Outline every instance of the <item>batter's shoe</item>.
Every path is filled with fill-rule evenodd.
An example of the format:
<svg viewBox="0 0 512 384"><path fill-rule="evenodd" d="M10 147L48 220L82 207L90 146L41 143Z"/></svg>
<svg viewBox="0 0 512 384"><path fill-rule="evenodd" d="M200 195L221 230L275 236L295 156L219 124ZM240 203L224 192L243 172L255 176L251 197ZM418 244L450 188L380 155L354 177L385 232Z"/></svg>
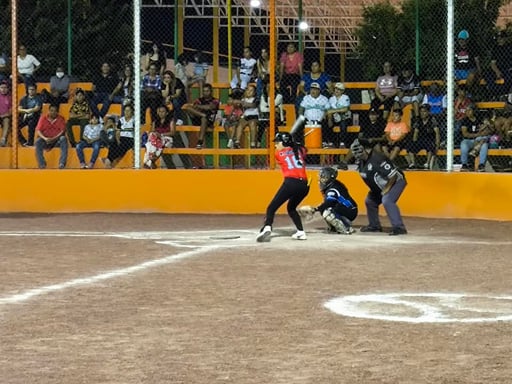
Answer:
<svg viewBox="0 0 512 384"><path fill-rule="evenodd" d="M257 242L270 242L271 235L272 231L271 226L269 226L267 225L262 228L256 239Z"/></svg>
<svg viewBox="0 0 512 384"><path fill-rule="evenodd" d="M293 239L298 240L306 240L307 238L306 233L303 231L299 231L299 229L296 233L291 236Z"/></svg>
<svg viewBox="0 0 512 384"><path fill-rule="evenodd" d="M368 225L369 226L364 226L360 228L360 232L382 232L382 227L376 227Z"/></svg>
<svg viewBox="0 0 512 384"><path fill-rule="evenodd" d="M390 236L404 235L407 234L407 229L406 231L405 227L393 227L389 233Z"/></svg>

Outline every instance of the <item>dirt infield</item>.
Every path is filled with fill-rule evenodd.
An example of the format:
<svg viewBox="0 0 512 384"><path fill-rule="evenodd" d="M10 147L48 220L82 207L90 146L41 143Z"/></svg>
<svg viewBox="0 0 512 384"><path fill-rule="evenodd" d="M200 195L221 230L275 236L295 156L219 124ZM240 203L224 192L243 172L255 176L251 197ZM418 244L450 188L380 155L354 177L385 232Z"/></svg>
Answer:
<svg viewBox="0 0 512 384"><path fill-rule="evenodd" d="M134 214L28 215L0 215L0 380L1 384L28 383L287 383L511 383L512 371L512 292L510 286L512 263L511 222L436 220L404 218L410 235L396 237L358 232L350 236L325 234L321 221L306 222L307 241L292 241L290 220L282 215L277 218L271 243L256 244L254 237L263 220L258 216L223 216ZM356 227L366 223L364 216L356 221Z"/></svg>

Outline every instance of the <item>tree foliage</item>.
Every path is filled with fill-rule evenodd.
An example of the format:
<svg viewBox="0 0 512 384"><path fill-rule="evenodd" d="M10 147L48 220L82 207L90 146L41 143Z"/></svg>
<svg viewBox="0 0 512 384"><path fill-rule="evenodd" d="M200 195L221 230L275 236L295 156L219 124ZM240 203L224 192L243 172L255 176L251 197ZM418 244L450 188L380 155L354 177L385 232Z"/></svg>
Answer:
<svg viewBox="0 0 512 384"><path fill-rule="evenodd" d="M363 15L363 21L356 33L360 42L359 51L364 67L365 76L369 79L374 79L381 73L382 65L385 61L390 61L396 69L405 64L416 61L416 6L418 6L419 19L419 50L420 76L425 79L435 79L444 78L446 71L446 35L447 13L446 0L404 0L399 7L392 6L388 1L364 8ZM456 0L454 11L454 29L455 33L463 29L467 29L483 60L488 56L490 47L495 34L500 7L510 2L510 0Z"/></svg>
<svg viewBox="0 0 512 384"><path fill-rule="evenodd" d="M132 2L116 0L72 0L71 15L71 38L73 75L83 79L90 79L94 73L98 72L101 64L106 61L119 66L126 55L133 52L133 31ZM42 66L39 75L48 76L54 72L57 65L62 65L67 69L68 49L68 0L18 0L18 44L26 44L29 53L40 59ZM7 10L0 15L0 43L3 52L11 53L11 15L9 1L1 0L0 3L3 9Z"/></svg>

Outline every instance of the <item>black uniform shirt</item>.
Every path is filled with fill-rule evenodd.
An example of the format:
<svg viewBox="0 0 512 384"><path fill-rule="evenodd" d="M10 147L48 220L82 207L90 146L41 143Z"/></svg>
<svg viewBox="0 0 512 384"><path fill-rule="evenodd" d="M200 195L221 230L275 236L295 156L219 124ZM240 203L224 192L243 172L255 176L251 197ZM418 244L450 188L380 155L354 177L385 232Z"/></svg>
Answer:
<svg viewBox="0 0 512 384"><path fill-rule="evenodd" d="M371 151L367 160L359 160L358 169L363 181L367 184L371 191L380 193L385 187L390 179L395 176L398 176L398 179L403 179L405 178L402 172L382 153Z"/></svg>

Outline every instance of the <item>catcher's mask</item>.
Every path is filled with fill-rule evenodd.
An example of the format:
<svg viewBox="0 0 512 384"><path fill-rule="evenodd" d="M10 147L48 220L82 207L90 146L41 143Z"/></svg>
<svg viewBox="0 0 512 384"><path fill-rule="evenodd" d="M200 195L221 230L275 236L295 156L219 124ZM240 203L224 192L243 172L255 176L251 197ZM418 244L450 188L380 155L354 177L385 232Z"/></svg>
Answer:
<svg viewBox="0 0 512 384"><path fill-rule="evenodd" d="M319 184L321 191L324 191L328 189L334 182L337 178L338 173L336 169L329 167L325 167L320 170L319 177Z"/></svg>
<svg viewBox="0 0 512 384"><path fill-rule="evenodd" d="M363 146L359 141L357 138L352 144L350 147L352 153L356 159L361 159L365 157L366 153L366 152Z"/></svg>
<svg viewBox="0 0 512 384"><path fill-rule="evenodd" d="M291 147L293 145L293 141L291 136L289 133L285 132L278 132L275 137L274 140L274 142L282 142L283 146L287 147Z"/></svg>

